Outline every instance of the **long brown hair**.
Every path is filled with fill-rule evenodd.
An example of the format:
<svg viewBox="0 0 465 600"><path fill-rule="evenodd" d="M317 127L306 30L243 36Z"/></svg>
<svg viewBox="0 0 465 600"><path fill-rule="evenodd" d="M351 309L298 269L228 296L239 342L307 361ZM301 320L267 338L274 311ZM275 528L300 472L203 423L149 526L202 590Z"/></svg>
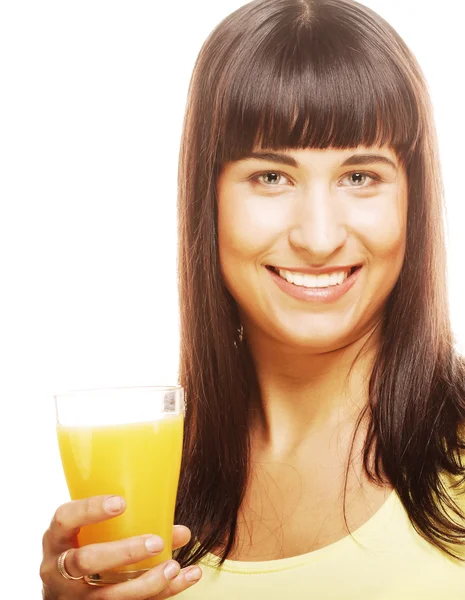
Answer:
<svg viewBox="0 0 465 600"><path fill-rule="evenodd" d="M463 358L455 351L449 316L446 282L446 258L443 225L443 187L431 104L424 76L413 54L393 28L371 9L351 0L253 0L224 19L209 36L199 53L190 84L180 150L178 189L178 261L181 328L180 379L187 397L185 442L175 521L188 525L194 534L191 543L176 554L182 565L194 564L214 548L222 547L221 565L234 546L238 514L249 474L249 396L257 384L246 340L240 341L238 307L223 283L218 252L216 183L222 164L240 158L255 148L349 148L389 144L405 168L408 180L408 215L406 252L402 271L385 307L382 341L370 381L368 411L369 427L364 450L364 467L372 481L383 482L383 475L394 487L418 533L450 556L460 558L452 547L464 539L463 515L449 491L442 474L461 484L465 476L459 453L465 448L459 429L465 421L465 367Z"/></svg>

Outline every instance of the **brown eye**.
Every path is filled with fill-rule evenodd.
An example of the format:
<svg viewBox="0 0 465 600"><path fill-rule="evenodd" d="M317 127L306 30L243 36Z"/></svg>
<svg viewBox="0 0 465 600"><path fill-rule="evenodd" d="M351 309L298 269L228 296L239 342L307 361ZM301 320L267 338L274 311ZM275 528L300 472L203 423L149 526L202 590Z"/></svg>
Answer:
<svg viewBox="0 0 465 600"><path fill-rule="evenodd" d="M378 176L364 172L360 172L356 171L358 172L354 172L347 174L346 178L350 179L350 183L349 187L360 188L365 188L369 187L382 180ZM364 185L367 179L372 181L368 185Z"/></svg>
<svg viewBox="0 0 465 600"><path fill-rule="evenodd" d="M353 182L357 184L358 185L362 185L365 180L365 174L363 173L353 173L351 176Z"/></svg>
<svg viewBox="0 0 465 600"><path fill-rule="evenodd" d="M263 172L253 177L252 176L252 181L262 183L266 186L270 187L272 186L276 186L284 179L289 182L289 180L282 174L278 172L272 171L266 171L268 172Z"/></svg>

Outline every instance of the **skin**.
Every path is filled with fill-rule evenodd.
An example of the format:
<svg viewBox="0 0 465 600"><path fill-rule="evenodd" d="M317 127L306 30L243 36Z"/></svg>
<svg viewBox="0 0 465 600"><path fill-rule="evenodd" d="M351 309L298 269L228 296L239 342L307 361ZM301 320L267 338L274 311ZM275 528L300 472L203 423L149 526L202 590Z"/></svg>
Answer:
<svg viewBox="0 0 465 600"><path fill-rule="evenodd" d="M201 569L195 566L180 570L179 564L172 560L162 563L135 580L103 587L88 586L83 580L69 581L63 578L57 570L57 560L60 554L69 548L73 548L66 557L65 568L71 576L76 577L132 563L155 555L163 549L163 541L160 537L150 534L108 543L92 544L79 548L75 548L75 538L80 527L109 519L123 513L125 509L124 499L113 496L98 496L63 504L57 510L43 538L43 559L40 572L44 587L43 596L45 600L83 599L102 600L164 600L178 594L191 586L201 578ZM183 546L190 540L191 532L186 526L174 526L173 531L173 550ZM151 541L158 545L158 549L154 550L149 547Z"/></svg>
<svg viewBox="0 0 465 600"><path fill-rule="evenodd" d="M404 260L407 218L407 180L405 171L390 147L348 149L307 149L276 151L296 160L299 166L289 166L273 160L247 159L224 164L218 182L218 222L220 261L225 283L238 305L244 332L250 348L258 377L260 396L251 425L252 473L243 507L239 538L250 538L254 542L255 554L242 550L233 558L244 560L266 560L302 553L343 537L346 530L343 524L310 546L302 546L302 529L311 534L313 527L324 532L327 524L339 522L345 466L356 420L368 400L368 383L379 342L379 324L387 299L397 280ZM284 294L271 277L265 265L285 267L313 267L350 266L363 264L357 283L339 300L325 305L299 300ZM388 489L375 489L364 476L360 458L363 439L363 424L354 446L355 458L348 476L353 526L361 525L384 502ZM340 165L355 153L384 155L395 163L396 169L381 163ZM286 515L286 526L268 514L267 531L260 534L257 515L270 505L274 514ZM263 541L273 526L284 534L274 545ZM300 489L305 500L289 497L291 489ZM334 507L335 513L322 512L322 505ZM292 525L291 513L300 516Z"/></svg>

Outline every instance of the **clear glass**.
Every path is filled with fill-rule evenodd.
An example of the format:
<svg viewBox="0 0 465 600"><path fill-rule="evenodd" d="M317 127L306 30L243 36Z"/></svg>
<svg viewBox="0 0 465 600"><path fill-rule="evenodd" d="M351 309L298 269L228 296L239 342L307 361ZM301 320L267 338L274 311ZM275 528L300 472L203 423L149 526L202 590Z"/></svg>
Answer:
<svg viewBox="0 0 465 600"><path fill-rule="evenodd" d="M126 499L126 509L123 514L98 524L83 527L78 536L79 545L111 541L149 533L160 535L166 544L163 552L146 560L110 571L85 575L86 582L95 585L104 585L133 579L154 566L172 557L172 531L181 460L184 417L184 392L181 386L157 386L90 390L78 391L55 396L58 440L63 468L71 499L75 500L97 495L120 495Z"/></svg>

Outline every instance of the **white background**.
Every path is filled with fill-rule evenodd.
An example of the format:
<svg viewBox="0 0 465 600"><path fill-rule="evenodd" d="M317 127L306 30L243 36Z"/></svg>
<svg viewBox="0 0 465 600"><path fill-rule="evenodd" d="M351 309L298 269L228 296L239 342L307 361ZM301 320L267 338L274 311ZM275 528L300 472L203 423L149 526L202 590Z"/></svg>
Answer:
<svg viewBox="0 0 465 600"><path fill-rule="evenodd" d="M0 4L0 364L1 545L3 581L10 577L16 582L8 594L9 600L41 597L38 573L41 554L41 538L56 507L68 499L56 445L52 396L56 392L81 388L165 384L177 381L178 320L176 282L176 170L183 112L191 70L203 40L221 19L244 2L229 0L110 2L98 0L74 2L6 0ZM417 0L365 0L397 29L418 57L431 89L438 130L449 214L450 294L453 326L461 348L465 342L465 320L461 310L465 297L462 283L464 244L462 227L465 214L463 142L465 138L463 86L463 12L461 0L443 0L440 4Z"/></svg>

